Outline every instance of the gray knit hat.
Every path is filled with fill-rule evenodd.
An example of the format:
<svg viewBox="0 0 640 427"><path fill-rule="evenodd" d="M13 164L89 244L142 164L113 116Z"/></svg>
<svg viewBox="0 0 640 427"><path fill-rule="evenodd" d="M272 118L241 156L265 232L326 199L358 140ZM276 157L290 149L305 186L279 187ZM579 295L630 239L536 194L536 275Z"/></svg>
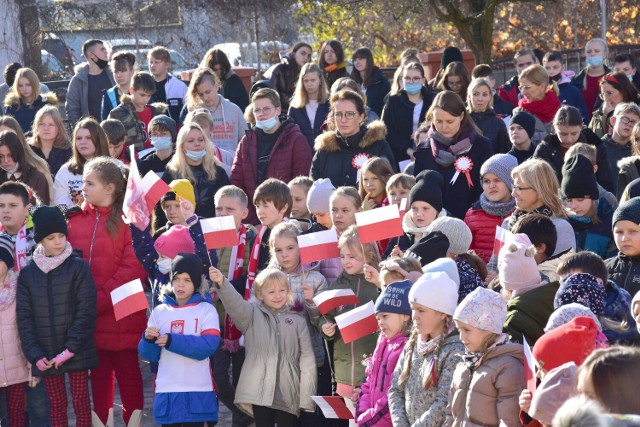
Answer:
<svg viewBox="0 0 640 427"><path fill-rule="evenodd" d="M452 253L456 255L462 254L468 251L472 241L472 233L468 226L460 219L452 217L440 217L431 223L427 229L428 233L435 231L440 231L449 239L449 248L448 252Z"/></svg>
<svg viewBox="0 0 640 427"><path fill-rule="evenodd" d="M640 226L640 197L636 197L621 203L615 211L613 215L612 222L612 226L615 226L616 223L623 220L627 220L632 222Z"/></svg>
<svg viewBox="0 0 640 427"><path fill-rule="evenodd" d="M154 125L161 125L167 128L171 134L172 142L175 144L177 136L176 126L176 122L170 117L164 114L160 114L152 118L149 124L147 129L151 128Z"/></svg>
<svg viewBox="0 0 640 427"><path fill-rule="evenodd" d="M330 205L329 201L331 194L335 191L335 187L331 183L330 179L324 178L320 178L314 182L308 191L306 204L309 212L312 213L326 213L330 212Z"/></svg>
<svg viewBox="0 0 640 427"><path fill-rule="evenodd" d="M496 176L505 183L509 190L512 191L513 183L511 175L512 170L518 165L518 160L513 156L509 154L495 154L482 164L480 171L480 177L482 178L485 174L490 173Z"/></svg>

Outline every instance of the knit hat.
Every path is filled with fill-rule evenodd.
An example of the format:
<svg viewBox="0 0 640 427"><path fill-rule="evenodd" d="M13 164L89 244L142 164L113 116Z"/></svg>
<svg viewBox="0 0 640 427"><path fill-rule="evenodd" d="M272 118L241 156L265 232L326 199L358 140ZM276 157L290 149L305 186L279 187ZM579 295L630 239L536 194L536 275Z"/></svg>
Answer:
<svg viewBox="0 0 640 427"><path fill-rule="evenodd" d="M590 317L595 321L599 330L603 329L597 317L590 309L579 303L568 303L570 304L563 305L556 309L550 316L544 329L545 333L555 329L560 326L565 324L577 317L583 316Z"/></svg>
<svg viewBox="0 0 640 427"><path fill-rule="evenodd" d="M596 346L596 337L598 333L598 328L593 318L581 316L573 319L568 323L561 326L541 336L535 344L532 351L535 359L540 367L548 372L561 365L568 362L573 362L579 366L589 356Z"/></svg>
<svg viewBox="0 0 640 427"><path fill-rule="evenodd" d="M183 179L177 179L170 182L169 186L172 190L164 195L161 200L161 204L169 200L175 201L179 201L179 198L183 198L185 199L195 206L196 204L195 194L193 186L189 180Z"/></svg>
<svg viewBox="0 0 640 427"><path fill-rule="evenodd" d="M640 197L636 197L628 200L619 204L613 215L612 220L612 226L614 226L618 221L627 220L639 225L640 227Z"/></svg>
<svg viewBox="0 0 640 427"><path fill-rule="evenodd" d="M170 282L172 282L177 274L188 273L194 285L195 293L199 292L202 282L203 267L202 262L199 257L194 254L186 253L180 253L173 259L171 266L171 273Z"/></svg>
<svg viewBox="0 0 640 427"><path fill-rule="evenodd" d="M454 312L453 319L470 325L476 328L498 334L502 333L503 327L507 317L507 308L506 303L499 293L482 287L478 287L466 296L460 303Z"/></svg>
<svg viewBox="0 0 640 427"><path fill-rule="evenodd" d="M447 274L456 284L459 288L460 282L460 277L457 265L455 261L450 258L446 257L442 257L433 261L426 265L422 269L423 273L434 272L443 272Z"/></svg>
<svg viewBox="0 0 640 427"><path fill-rule="evenodd" d="M450 244L448 239L442 232L436 231L428 233L410 247L405 252L404 256L416 258L420 262L423 267L427 264L439 258L445 257Z"/></svg>
<svg viewBox="0 0 640 427"><path fill-rule="evenodd" d="M463 62L463 57L461 52L458 47L453 46L449 46L443 50L440 64L442 69L448 65L453 62Z"/></svg>
<svg viewBox="0 0 640 427"><path fill-rule="evenodd" d="M173 259L180 253L184 253L195 254L195 245L188 228L181 225L174 225L156 239L154 247L159 254L167 257Z"/></svg>
<svg viewBox="0 0 640 427"><path fill-rule="evenodd" d="M330 212L330 205L329 200L331 195L335 189L329 178L320 178L313 183L308 191L306 200L307 208L311 213L326 213Z"/></svg>
<svg viewBox="0 0 640 427"><path fill-rule="evenodd" d="M426 170L419 173L416 177L416 183L412 188L409 194L408 203L409 201L409 208L414 201L422 201L430 204L433 208L439 212L441 212L443 208L443 198L442 193L444 186L444 180L442 176L439 172L432 170Z"/></svg>
<svg viewBox="0 0 640 427"><path fill-rule="evenodd" d="M454 217L440 217L431 223L427 229L428 232L439 231L443 233L449 240L449 245L448 252L458 255L468 251L472 241L472 233L466 223L459 219Z"/></svg>
<svg viewBox="0 0 640 427"><path fill-rule="evenodd" d="M409 299L410 303L415 303L449 315L453 315L457 306L458 298L458 286L450 279L446 273L440 272L423 274L412 286L409 293Z"/></svg>
<svg viewBox="0 0 640 427"><path fill-rule="evenodd" d="M536 251L534 246L529 244L524 244L519 241L514 241L503 246L500 251L498 257L498 271L500 284L507 290L512 291L529 288L541 282L542 279L534 256Z"/></svg>
<svg viewBox="0 0 640 427"><path fill-rule="evenodd" d="M606 296L606 292L604 286L599 284L595 276L585 273L576 273L568 276L562 281L554 299L554 308L557 309L563 305L571 303L579 303L590 309L596 315L601 315L604 311Z"/></svg>
<svg viewBox="0 0 640 427"><path fill-rule="evenodd" d="M10 236L6 233L0 233L0 261L2 261L6 264L7 268L14 268L14 244Z"/></svg>
<svg viewBox="0 0 640 427"><path fill-rule="evenodd" d="M529 113L525 111L519 111L511 116L510 124L516 124L520 126L525 130L528 135L530 139L534 136L535 130L536 120L534 116Z"/></svg>
<svg viewBox="0 0 640 427"><path fill-rule="evenodd" d="M172 118L164 114L160 114L152 118L148 125L148 129L152 128L155 125L161 125L167 128L171 134L172 142L175 143L177 138L176 123Z"/></svg>
<svg viewBox="0 0 640 427"><path fill-rule="evenodd" d="M533 395L528 413L532 418L546 425L552 425L552 421L559 408L570 398L578 394L577 387L578 367L573 361L562 365L548 372L543 379Z"/></svg>
<svg viewBox="0 0 640 427"><path fill-rule="evenodd" d="M592 164L587 158L581 155L574 155L565 161L562 167L562 174L561 191L565 198L589 198L594 200L598 200L599 194L598 185Z"/></svg>
<svg viewBox="0 0 640 427"><path fill-rule="evenodd" d="M32 217L34 233L34 241L38 243L47 236L54 233L61 233L67 236L68 234L67 222L63 213L57 206L38 206L32 213Z"/></svg>
<svg viewBox="0 0 640 427"><path fill-rule="evenodd" d="M513 180L511 176L511 172L518 164L518 160L513 156L509 154L495 154L483 163L480 169L480 173L481 179L485 174L490 173L496 176L503 181L510 191L512 191L513 184Z"/></svg>
<svg viewBox="0 0 640 427"><path fill-rule="evenodd" d="M375 313L394 313L407 315L411 316L411 308L409 302L409 292L412 286L412 282L408 280L401 281L392 283L386 287L378 297L375 304Z"/></svg>

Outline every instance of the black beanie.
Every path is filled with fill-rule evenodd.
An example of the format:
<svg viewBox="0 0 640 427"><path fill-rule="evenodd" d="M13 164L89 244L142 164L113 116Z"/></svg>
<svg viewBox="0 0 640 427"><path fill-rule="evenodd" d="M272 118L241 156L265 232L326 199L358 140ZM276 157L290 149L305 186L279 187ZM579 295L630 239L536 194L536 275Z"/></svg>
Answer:
<svg viewBox="0 0 640 427"><path fill-rule="evenodd" d="M32 219L34 227L34 240L37 244L47 236L54 233L61 233L67 236L68 232L67 224L64 213L56 206L39 206L32 211Z"/></svg>
<svg viewBox="0 0 640 427"><path fill-rule="evenodd" d="M180 253L172 260L171 271L171 282L177 274L185 273L189 274L194 286L194 290L196 293L200 291L202 280L203 268L201 259L196 254Z"/></svg>
<svg viewBox="0 0 640 427"><path fill-rule="evenodd" d="M620 221L627 220L632 222L640 226L640 197L635 197L621 203L615 211L613 215L612 222L612 226L615 226L616 223Z"/></svg>
<svg viewBox="0 0 640 427"><path fill-rule="evenodd" d="M439 231L434 231L429 233L416 242L405 252L405 256L417 258L423 267L439 258L446 257L450 244L446 235Z"/></svg>
<svg viewBox="0 0 640 427"><path fill-rule="evenodd" d="M595 176L593 166L587 158L581 155L574 155L565 161L562 167L562 174L561 191L565 198L571 199L576 198L590 198L596 201L599 197L598 185Z"/></svg>
<svg viewBox="0 0 640 427"><path fill-rule="evenodd" d="M419 173L416 177L416 183L412 188L409 195L409 209L414 201L423 201L430 204L435 209L439 212L441 212L443 208L443 197L442 193L444 186L444 180L442 176L439 172L432 170L426 170Z"/></svg>
<svg viewBox="0 0 640 427"><path fill-rule="evenodd" d="M521 126L527 133L530 139L534 136L535 130L536 120L534 116L529 113L525 111L519 111L513 115L510 121L510 124L517 124Z"/></svg>
<svg viewBox="0 0 640 427"><path fill-rule="evenodd" d="M451 46L444 49L442 54L441 61L441 68L444 68L448 65L453 62L463 62L463 57L461 51L457 47Z"/></svg>

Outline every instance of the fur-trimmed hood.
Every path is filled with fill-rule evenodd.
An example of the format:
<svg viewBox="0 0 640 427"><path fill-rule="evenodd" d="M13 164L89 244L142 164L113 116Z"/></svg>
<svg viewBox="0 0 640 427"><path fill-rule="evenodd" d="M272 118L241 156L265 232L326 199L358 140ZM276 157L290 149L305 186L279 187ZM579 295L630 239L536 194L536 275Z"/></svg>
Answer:
<svg viewBox="0 0 640 427"><path fill-rule="evenodd" d="M169 115L168 114L169 105L167 103L159 102L154 102L150 104L149 105L154 108L161 114ZM133 100L132 95L128 94L122 94L121 99L122 103L133 103Z"/></svg>
<svg viewBox="0 0 640 427"><path fill-rule="evenodd" d="M314 148L315 151L335 152L340 151L347 145L343 138L338 136L337 131L329 131L318 136L315 141ZM387 130L384 122L377 120L370 123L366 126L366 131L359 141L358 146L361 148L365 148L370 146L379 141L385 140L387 134ZM350 137L352 138L357 137L359 134Z"/></svg>
<svg viewBox="0 0 640 427"><path fill-rule="evenodd" d="M627 173L627 171L631 168L637 168L636 161L640 160L640 156L636 156L632 155L633 156L626 157L618 161L617 165L619 170L619 173L622 174Z"/></svg>
<svg viewBox="0 0 640 427"><path fill-rule="evenodd" d="M47 92L43 94L39 94L37 98L34 100L33 105L42 104L48 103L58 108L59 103L56 94L53 92ZM17 93L12 90L10 90L7 94L4 101L4 105L7 107L12 107L19 108L21 104L20 101L20 97Z"/></svg>

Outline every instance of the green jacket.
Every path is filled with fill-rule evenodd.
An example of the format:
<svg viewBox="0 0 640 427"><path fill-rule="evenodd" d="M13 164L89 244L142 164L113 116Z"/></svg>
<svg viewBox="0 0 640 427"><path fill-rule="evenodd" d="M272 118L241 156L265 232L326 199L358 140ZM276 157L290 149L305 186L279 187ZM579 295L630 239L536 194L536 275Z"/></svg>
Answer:
<svg viewBox="0 0 640 427"><path fill-rule="evenodd" d="M112 110L107 118L119 120L124 125L126 133L126 146L134 145L136 152L145 149L145 144L147 137L148 130L142 125L138 119L138 115L132 102L123 102ZM157 106L150 105L152 112L152 118L163 113Z"/></svg>
<svg viewBox="0 0 640 427"><path fill-rule="evenodd" d="M525 337L528 343L532 348L535 343L544 333L544 329L551 314L554 310L553 302L556 293L560 286L559 282L555 281L543 285L527 292L510 300L507 304L508 313L504 326L504 332L508 333L512 338L512 342L522 343Z"/></svg>
<svg viewBox="0 0 640 427"><path fill-rule="evenodd" d="M334 341L334 350L333 361L335 378L336 382L356 387L361 385L365 377L365 367L362 362L366 358L372 355L377 341L377 332L347 344L343 341L337 328L336 333L332 337L324 336L325 339ZM378 288L373 284L366 281L363 274L351 275L343 271L339 277L330 285L329 290L344 289L351 289L356 295L360 301L359 305L343 306L329 312L319 320L318 326L322 334L322 326L328 322L335 323L336 316L349 311L370 301L375 302L378 296Z"/></svg>

